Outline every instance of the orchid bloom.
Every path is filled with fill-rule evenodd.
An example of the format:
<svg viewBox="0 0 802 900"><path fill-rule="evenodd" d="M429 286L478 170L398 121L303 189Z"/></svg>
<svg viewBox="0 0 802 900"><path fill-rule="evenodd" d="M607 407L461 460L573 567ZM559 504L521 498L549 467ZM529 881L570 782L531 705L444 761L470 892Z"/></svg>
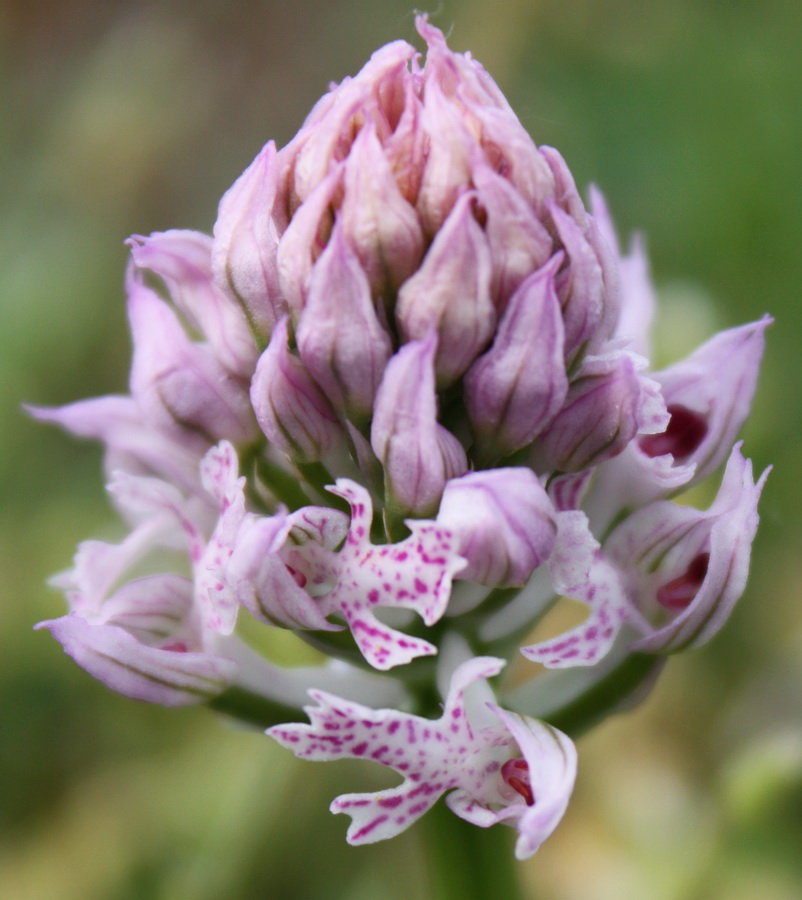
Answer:
<svg viewBox="0 0 802 900"><path fill-rule="evenodd" d="M464 695L481 680L497 675L505 664L501 659L479 657L465 662L454 671L441 718L433 721L391 709L373 710L317 690L309 692L318 706L304 708L312 723L274 726L267 733L302 759L325 761L346 758L371 760L396 770L404 779L399 786L371 794L345 794L333 800L331 812L348 814L353 820L348 832L348 842L355 845L391 838L407 828L445 794L448 807L458 816L483 828L505 821L518 831L515 853L520 860L531 856L554 830L565 812L576 775L576 750L568 737L545 723L504 710L489 702L469 715Z"/></svg>

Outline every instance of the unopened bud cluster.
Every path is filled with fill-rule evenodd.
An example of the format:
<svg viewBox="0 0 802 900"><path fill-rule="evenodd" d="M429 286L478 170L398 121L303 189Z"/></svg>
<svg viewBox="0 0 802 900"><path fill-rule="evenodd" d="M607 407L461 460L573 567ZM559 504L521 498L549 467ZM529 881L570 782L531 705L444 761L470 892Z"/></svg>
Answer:
<svg viewBox="0 0 802 900"><path fill-rule="evenodd" d="M548 698L518 689L510 697L539 699L498 706L486 679L497 677L512 651L549 668L586 667L589 690L610 666L639 654L664 654L705 642L720 628L745 586L761 486L734 440L751 407L768 319L720 333L683 361L656 373L648 367L649 330L654 300L640 243L622 255L602 196L594 191L587 210L558 151L535 145L486 71L470 56L450 52L441 33L421 17L416 24L429 49L423 65L416 49L401 40L380 49L357 75L331 88L287 147L268 144L222 199L212 236L179 230L132 238L126 288L134 348L129 395L98 398L33 414L105 444L111 496L131 529L122 543L84 542L72 570L56 578L71 604L69 615L44 623L82 667L124 695L165 704L205 701L237 688L275 704L270 735L306 759L369 758L396 769L405 781L388 792L340 797L332 808L352 816L351 843L375 841L405 829L443 794L454 813L483 827L503 820L518 828L517 856L532 854L561 819L573 785L576 757L570 738L531 715L549 707ZM240 615L298 633L331 658L317 667L286 670L253 652L236 633ZM539 619L563 595L588 606L588 619L567 634L538 642L528 637ZM720 491L706 512L678 504L672 498L726 463ZM427 705L435 677L446 702L441 715ZM311 690L310 724L298 724L306 691ZM165 552L176 554L175 569L160 571Z"/></svg>

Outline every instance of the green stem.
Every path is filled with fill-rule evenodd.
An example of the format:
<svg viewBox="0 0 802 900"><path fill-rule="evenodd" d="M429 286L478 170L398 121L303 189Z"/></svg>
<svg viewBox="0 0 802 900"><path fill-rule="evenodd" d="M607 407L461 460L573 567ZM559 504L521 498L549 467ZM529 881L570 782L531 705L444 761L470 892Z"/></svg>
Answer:
<svg viewBox="0 0 802 900"><path fill-rule="evenodd" d="M273 725L304 720L304 714L300 709L273 701L239 687L231 687L207 703L209 708L241 722L264 730Z"/></svg>
<svg viewBox="0 0 802 900"><path fill-rule="evenodd" d="M291 511L309 505L309 499L302 489L296 477L281 466L264 457L258 457L256 461L256 468L257 476L279 501L284 503Z"/></svg>
<svg viewBox="0 0 802 900"><path fill-rule="evenodd" d="M430 864L431 896L441 900L487 900L492 897L501 900L516 900L523 897L514 854L515 831L502 824L483 829L458 818L441 800L421 819L421 829L424 833L426 857Z"/></svg>
<svg viewBox="0 0 802 900"><path fill-rule="evenodd" d="M298 462L296 466L304 481L316 492L326 505L340 510L350 515L350 506L344 499L329 492L326 487L335 484L335 479L321 462L307 463Z"/></svg>

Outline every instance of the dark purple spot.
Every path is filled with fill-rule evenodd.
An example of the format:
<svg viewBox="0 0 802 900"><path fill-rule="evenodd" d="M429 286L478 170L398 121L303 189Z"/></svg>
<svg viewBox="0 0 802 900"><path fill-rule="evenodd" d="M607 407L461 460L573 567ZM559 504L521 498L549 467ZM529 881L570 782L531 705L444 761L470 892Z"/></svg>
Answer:
<svg viewBox="0 0 802 900"><path fill-rule="evenodd" d="M683 461L696 451L706 436L708 429L707 420L701 415L679 404L670 406L667 410L671 418L665 431L659 434L642 436L639 440L640 449L649 456L654 457L670 453L677 463Z"/></svg>
<svg viewBox="0 0 802 900"><path fill-rule="evenodd" d="M352 841L356 841L359 840L368 834L381 824L387 820L388 816L384 815L378 817L364 826L354 834Z"/></svg>
<svg viewBox="0 0 802 900"><path fill-rule="evenodd" d="M710 555L709 553L699 553L690 563L686 572L661 587L657 593L657 601L664 607L671 610L682 610L688 607L695 597L707 573Z"/></svg>

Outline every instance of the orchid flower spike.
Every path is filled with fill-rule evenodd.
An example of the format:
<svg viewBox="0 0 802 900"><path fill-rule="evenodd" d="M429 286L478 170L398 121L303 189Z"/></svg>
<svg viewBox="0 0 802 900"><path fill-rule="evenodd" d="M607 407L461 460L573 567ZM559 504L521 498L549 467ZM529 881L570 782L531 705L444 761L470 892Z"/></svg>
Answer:
<svg viewBox="0 0 802 900"><path fill-rule="evenodd" d="M129 393L29 411L36 417L103 444L110 496L129 532L119 543L82 542L72 568L53 582L67 597L68 614L40 623L86 671L122 695L165 705L203 702L268 727L268 735L304 760L364 759L400 773L403 783L380 792L340 795L331 807L352 817L347 840L361 845L403 832L442 797L455 815L482 828L505 822L517 831L516 857L530 857L557 827L571 796L578 761L571 735L644 695L663 657L710 641L744 593L766 472L756 477L737 440L755 395L769 317L717 333L685 359L654 372L649 358L657 301L642 240L622 252L607 204L596 188L587 209L562 154L532 141L491 76L470 54L455 53L425 15L416 17L426 56L401 39L379 49L356 75L330 87L286 147L270 141L221 199L211 235L176 229L131 238L125 285L133 348ZM543 641L532 635L542 616L563 598L583 604L588 614L578 627ZM300 668L272 658L283 641L254 638L259 629L275 638L280 628L309 644L327 661ZM695 509L679 496L725 466L720 488L708 510ZM512 658L520 662L513 680L501 675ZM455 641L465 648L459 660L447 662ZM533 663L556 670L539 679Z"/></svg>

